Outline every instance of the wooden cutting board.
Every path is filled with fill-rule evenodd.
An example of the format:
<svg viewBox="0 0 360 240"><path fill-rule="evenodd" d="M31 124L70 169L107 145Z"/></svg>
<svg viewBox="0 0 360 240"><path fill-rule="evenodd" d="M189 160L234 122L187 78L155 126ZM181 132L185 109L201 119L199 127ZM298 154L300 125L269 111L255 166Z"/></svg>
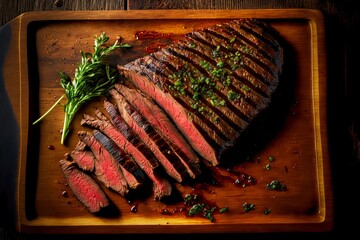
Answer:
<svg viewBox="0 0 360 240"><path fill-rule="evenodd" d="M301 9L269 9L265 10L170 10L54 12L26 13L10 22L9 38L3 72L8 104L18 125L18 135L13 137L19 142L17 205L18 212L17 227L20 232L53 233L200 233L223 232L278 232L297 231L314 232L331 230L333 223L333 202L327 140L326 99L326 60L324 21L321 11ZM107 33L113 43L118 36L135 47L122 53L120 65L147 54L147 50L156 45L156 40L136 40L135 31L154 31L171 36L165 41L172 41L178 36L196 29L240 18L259 18L267 22L279 31L284 40L286 57L279 100L270 117L260 125L263 133L252 137L252 141L231 158L237 162L233 169L256 178L256 183L245 187L223 178L222 186L203 185L199 190L207 199L221 207L228 206L229 212L216 214L214 223L200 217L188 217L185 213L163 214L165 209L171 212L182 207L182 203L156 201L150 196L130 202L103 187L116 208L112 214L104 216L90 214L74 196L65 181L58 163L65 153L73 149L78 140L75 134L70 135L67 145L61 145L60 140L64 114L60 106L55 108L40 124L33 126L32 122L42 114L64 93L60 86L58 72L62 71L71 76L80 60L79 51L91 51L94 37L102 32ZM101 107L101 100L95 101L83 108L74 120L72 127L74 133L83 128L79 123L81 113L92 113L95 107ZM265 185L276 179L287 185L287 191L269 191ZM193 187L185 185L179 187L181 194L191 193ZM255 204L255 208L248 212L244 212L243 203ZM134 205L138 211L130 211ZM272 210L268 215L264 210Z"/></svg>

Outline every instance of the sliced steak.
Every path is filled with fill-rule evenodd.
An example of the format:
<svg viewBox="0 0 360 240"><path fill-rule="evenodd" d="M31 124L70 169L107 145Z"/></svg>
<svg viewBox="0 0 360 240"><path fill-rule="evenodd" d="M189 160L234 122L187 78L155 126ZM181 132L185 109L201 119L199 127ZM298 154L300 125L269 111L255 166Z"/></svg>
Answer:
<svg viewBox="0 0 360 240"><path fill-rule="evenodd" d="M74 162L63 159L59 161L61 166L63 174L68 184L72 191L79 201L83 203L85 207L90 211L88 212L94 213L98 212L103 208L109 205L109 202L107 197L96 181L91 177L87 174L80 170Z"/></svg>
<svg viewBox="0 0 360 240"><path fill-rule="evenodd" d="M139 165L149 167L152 169L156 169L159 165L157 159L151 155L151 150L147 149L146 145L141 141L136 141L136 144L130 142L126 136L122 132L115 128L107 118L98 110L96 110L96 117L86 114L84 114L81 121L81 125L86 125L98 129L106 135L111 139L122 149L127 153L132 156Z"/></svg>
<svg viewBox="0 0 360 240"><path fill-rule="evenodd" d="M195 177L194 173L190 169L190 172L188 171L189 167L187 162L183 161L175 152L170 146L166 140L159 135L156 131L136 109L131 106L127 101L119 92L112 88L109 92L117 104L119 113L132 130L137 134L152 151L159 161L168 175L175 179L176 181L181 182L186 179L190 177Z"/></svg>
<svg viewBox="0 0 360 240"><path fill-rule="evenodd" d="M149 97L144 94L137 89L129 88L122 84L116 84L115 87L118 92L123 95L134 108L136 108L139 113L146 118L149 123L169 142L173 142L177 146L178 146L181 152L186 155L196 175L199 175L201 172L199 165L200 161L198 156L183 136L163 110Z"/></svg>
<svg viewBox="0 0 360 240"><path fill-rule="evenodd" d="M125 178L130 188L135 189L141 186L145 179L145 176L143 172L133 159L113 142L113 141L101 132L96 130L93 135L98 141L110 154L120 165Z"/></svg>
<svg viewBox="0 0 360 240"><path fill-rule="evenodd" d="M104 100L104 106L105 110L109 113L112 124L125 138L129 144L133 145L130 150L136 151L137 150L141 152L144 157L149 161L155 170L159 167L159 163L156 157L153 153L148 147L131 129L122 118L119 114L116 108L113 104L106 100ZM109 120L100 110L95 110L95 114L97 118L103 121L107 122Z"/></svg>
<svg viewBox="0 0 360 240"><path fill-rule="evenodd" d="M101 120L86 114L84 114L81 121L81 125L86 125L100 130L111 139L113 140L116 145L117 145L127 153L132 156L139 166L152 181L153 183L153 193L155 199L160 199L166 196L171 195L172 191L172 187L170 183L166 179L161 177L156 173L154 171L154 167L144 155L133 145L125 138L123 134L119 131L108 121ZM98 115L100 112L98 110Z"/></svg>
<svg viewBox="0 0 360 240"><path fill-rule="evenodd" d="M149 96L166 111L167 115L173 120L178 128L183 134L196 152L205 159L215 165L219 163L218 161L217 150L219 150L220 144L224 144L225 142L221 140L215 145L207 140L214 135L214 131L206 126L204 126L204 129L199 126L202 120L188 109L184 108L182 104L176 100L176 96L173 96L161 86L161 83L157 84L149 80L149 77L141 74L141 70L132 70L130 64L125 66L118 66L119 72L128 80L132 82L136 87Z"/></svg>
<svg viewBox="0 0 360 240"><path fill-rule="evenodd" d="M138 59L123 66L118 66L119 73L125 77L125 84L132 84L154 100L165 111L198 154L216 166L224 152L235 144L240 138L242 133L257 116L270 104L272 96L278 85L283 63L283 50L280 44L280 37L277 31L265 23L254 19L240 19L208 28L194 31L186 35L176 43L163 48L157 52Z"/></svg>
<svg viewBox="0 0 360 240"><path fill-rule="evenodd" d="M127 195L128 191L129 191L127 183L125 178L121 170L119 163L114 160L110 154L96 139L92 134L86 131L79 131L78 134L79 139L88 145L96 158L95 165L95 174L100 181L107 187L112 189L118 193L123 196Z"/></svg>
<svg viewBox="0 0 360 240"><path fill-rule="evenodd" d="M82 169L86 171L90 171L90 172L94 171L95 161L95 157L91 151L92 150L86 149L87 145L84 142L80 141L79 141L75 148L70 154L71 157L78 166Z"/></svg>

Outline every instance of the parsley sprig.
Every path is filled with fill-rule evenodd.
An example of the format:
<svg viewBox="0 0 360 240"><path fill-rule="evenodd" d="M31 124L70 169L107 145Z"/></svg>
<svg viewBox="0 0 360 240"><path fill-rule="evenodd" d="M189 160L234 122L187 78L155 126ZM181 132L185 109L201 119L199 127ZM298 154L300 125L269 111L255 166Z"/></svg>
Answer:
<svg viewBox="0 0 360 240"><path fill-rule="evenodd" d="M75 70L75 72L73 80L63 72L60 72L60 83L65 92L46 113L33 123L34 124L39 123L66 95L67 101L64 107L65 114L61 140L61 143L64 144L66 139L70 132L70 125L75 115L80 108L85 103L97 97L105 95L114 85L118 79L118 72L115 67L111 67L108 63L107 57L110 53L119 48L125 48L132 47L128 44L119 43L117 39L114 44L108 47L105 44L109 39L104 32L99 36L95 35L94 46L94 53L80 51L81 57L81 62Z"/></svg>

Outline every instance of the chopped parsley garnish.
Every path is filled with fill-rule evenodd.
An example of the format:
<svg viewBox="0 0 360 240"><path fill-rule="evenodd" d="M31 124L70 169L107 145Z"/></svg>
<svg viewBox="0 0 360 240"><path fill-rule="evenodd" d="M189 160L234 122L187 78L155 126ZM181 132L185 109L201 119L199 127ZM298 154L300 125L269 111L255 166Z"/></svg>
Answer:
<svg viewBox="0 0 360 240"><path fill-rule="evenodd" d="M189 205L194 205L199 199L200 198L199 195L195 194L186 194L184 198L184 204L188 206Z"/></svg>
<svg viewBox="0 0 360 240"><path fill-rule="evenodd" d="M189 47L194 48L198 47L197 46L194 42L190 42L192 43L189 43Z"/></svg>
<svg viewBox="0 0 360 240"><path fill-rule="evenodd" d="M250 203L245 203L242 205L245 212L249 212L251 210L255 209L255 205Z"/></svg>
<svg viewBox="0 0 360 240"><path fill-rule="evenodd" d="M229 90L227 94L228 99L231 100L236 100L240 98L240 94L237 93L232 90Z"/></svg>
<svg viewBox="0 0 360 240"><path fill-rule="evenodd" d="M242 85L242 89L245 91L250 91L250 88L248 86L244 85Z"/></svg>
<svg viewBox="0 0 360 240"><path fill-rule="evenodd" d="M264 167L265 169L266 170L270 170L271 169L271 165L269 164L268 164Z"/></svg>
<svg viewBox="0 0 360 240"><path fill-rule="evenodd" d="M214 204L212 203L207 202L201 195L195 194L186 194L184 198L184 203L187 208L189 208L187 214L188 216L193 217L198 216L207 219L212 222L215 221L214 214L217 213L224 213L228 211L228 207L227 206L220 209Z"/></svg>
<svg viewBox="0 0 360 240"><path fill-rule="evenodd" d="M286 191L287 188L285 184L280 183L280 181L278 180L274 180L270 182L271 183L266 184L266 188L270 190L282 191Z"/></svg>
<svg viewBox="0 0 360 240"><path fill-rule="evenodd" d="M229 210L227 206L224 207L219 210L220 213L224 213L228 211Z"/></svg>
<svg viewBox="0 0 360 240"><path fill-rule="evenodd" d="M235 70L243 65L243 57L240 51L244 50L242 46L237 46L242 50L228 53L230 48L218 45L213 49L209 50L214 60L214 61L201 60L193 66L187 63L179 64L174 72L168 76L168 77L172 84L169 86L169 90L173 92L175 96L188 95L191 97L190 105L195 110L203 114L215 114L211 111L204 111L204 108L208 108L202 100L205 100L215 107L222 107L226 105L226 101L236 101L241 97L239 93L234 92L230 87L232 84L232 77ZM227 91L227 95L223 98L216 93L219 89L221 92L224 87ZM251 89L247 86L242 84L241 89L243 91L248 91ZM187 44L191 48L197 47L195 43L191 42ZM236 39L235 37L228 42L232 45L235 43Z"/></svg>
<svg viewBox="0 0 360 240"><path fill-rule="evenodd" d="M189 209L188 215L191 216L197 215L202 212L204 211L204 204L199 203L194 205Z"/></svg>
<svg viewBox="0 0 360 240"><path fill-rule="evenodd" d="M266 208L263 213L265 214L263 215L267 215L271 213L271 209L270 208Z"/></svg>
<svg viewBox="0 0 360 240"><path fill-rule="evenodd" d="M210 208L212 209L205 209L204 212L203 217L210 220L212 223L214 220L214 219L213 215L217 208L215 207Z"/></svg>

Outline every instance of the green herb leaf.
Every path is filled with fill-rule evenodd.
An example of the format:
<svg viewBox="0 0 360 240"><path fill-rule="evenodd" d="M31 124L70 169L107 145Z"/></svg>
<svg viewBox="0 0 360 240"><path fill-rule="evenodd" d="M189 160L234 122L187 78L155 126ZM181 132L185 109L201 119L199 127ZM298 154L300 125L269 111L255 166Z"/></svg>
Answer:
<svg viewBox="0 0 360 240"><path fill-rule="evenodd" d="M266 186L267 189L271 190L282 191L286 191L287 188L285 184L280 183L280 181L278 180L274 180L272 181L268 184Z"/></svg>
<svg viewBox="0 0 360 240"><path fill-rule="evenodd" d="M255 205L250 203L244 203L243 206L243 208L245 212L249 212L251 210L255 209Z"/></svg>
<svg viewBox="0 0 360 240"><path fill-rule="evenodd" d="M228 211L228 207L226 206L222 208L218 211L221 213L224 213Z"/></svg>
<svg viewBox="0 0 360 240"><path fill-rule="evenodd" d="M129 44L125 43L121 43L120 46L122 48L130 48L133 47Z"/></svg>
<svg viewBox="0 0 360 240"><path fill-rule="evenodd" d="M194 205L190 208L190 209L188 213L189 216L192 216L200 214L202 211L203 213L204 208L204 204L199 203Z"/></svg>
<svg viewBox="0 0 360 240"><path fill-rule="evenodd" d="M265 170L270 170L271 169L271 165L270 164L266 164L265 168L264 166Z"/></svg>
<svg viewBox="0 0 360 240"><path fill-rule="evenodd" d="M263 215L267 215L271 213L271 209L270 208L266 208L263 213L265 214Z"/></svg>

